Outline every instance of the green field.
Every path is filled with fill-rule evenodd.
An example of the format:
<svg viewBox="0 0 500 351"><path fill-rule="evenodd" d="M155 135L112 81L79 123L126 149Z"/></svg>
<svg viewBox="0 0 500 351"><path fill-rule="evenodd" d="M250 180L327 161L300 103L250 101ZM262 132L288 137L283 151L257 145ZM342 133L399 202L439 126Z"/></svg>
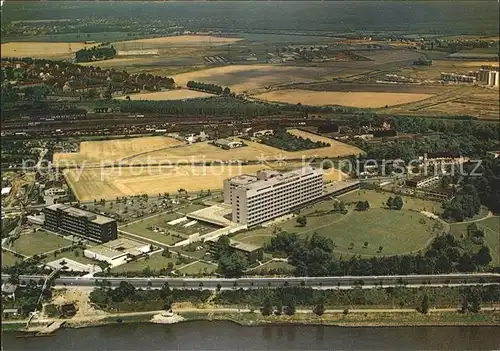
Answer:
<svg viewBox="0 0 500 351"><path fill-rule="evenodd" d="M141 220L137 222L130 224L125 225L120 227L120 229L126 232L154 240L163 243L167 245L172 245L179 241L184 239L171 235L181 234L179 232L175 231L173 226L168 225L167 222L171 221L178 218L180 218L183 216L176 213L165 213L154 217ZM154 231L148 228L152 225L168 229L168 234Z"/></svg>
<svg viewBox="0 0 500 351"><path fill-rule="evenodd" d="M216 271L217 270L217 266L213 264L209 264L204 262L199 261L197 262L192 264L179 270L178 271L179 274L184 275L182 274L191 275L199 275L212 273Z"/></svg>
<svg viewBox="0 0 500 351"><path fill-rule="evenodd" d="M185 264L177 265L177 255L171 254L173 255L169 258L164 257L160 254L154 254L148 258L133 262L128 263L111 269L112 273L137 272L142 271L148 267L153 271L157 271L163 268L167 268L169 263L172 262L174 265L174 269Z"/></svg>
<svg viewBox="0 0 500 351"><path fill-rule="evenodd" d="M492 258L492 265L500 265L500 217L492 217L481 221L477 221L476 223L480 229L484 230L485 236L485 245L489 247ZM460 239L462 235L466 238L467 230L467 226L472 223L455 223L450 225L450 232L458 239ZM472 243L468 241L467 246L473 251L477 251L481 247Z"/></svg>
<svg viewBox="0 0 500 351"><path fill-rule="evenodd" d="M368 201L371 208L385 208L385 203L389 197L395 197L396 195L392 193L383 191L379 191L360 189L360 190L348 193L339 197L339 199L346 203L361 201ZM441 203L434 201L427 200L406 196L402 196L404 204L403 207L404 210L427 211L438 214L442 212Z"/></svg>
<svg viewBox="0 0 500 351"><path fill-rule="evenodd" d="M351 255L356 254L370 256L379 255L392 255L416 252L425 248L432 238L442 230L442 224L437 220L431 219L415 211L425 210L439 212L439 203L407 197L403 197L404 203L403 210L399 211L386 209L383 203L392 194L365 190L361 190L341 197L342 202L349 203L349 214L343 215L332 211L334 200L327 200L302 210L299 214L307 216L307 224L304 228L298 226L295 218L276 225L278 227L258 228L235 235L232 239L256 245L262 245L269 242L274 235L280 230L297 233L301 236L311 235L315 232L332 239L335 245L334 251L341 254ZM359 212L354 210L354 203L359 200L369 200L371 207L368 211ZM378 250L381 245L383 250Z"/></svg>
<svg viewBox="0 0 500 351"><path fill-rule="evenodd" d="M1 258L1 264L2 268L5 267L14 265L16 262L21 261L21 259L17 257L12 253L7 251L3 251L2 249Z"/></svg>
<svg viewBox="0 0 500 351"><path fill-rule="evenodd" d="M161 214L135 222L121 226L120 229L126 232L154 240L168 245L172 245L180 241L184 240L184 236L199 233L202 235L218 229L220 227L200 222L188 227L183 226L191 221L189 220L176 225L171 225L167 222L184 217L185 213L190 213L205 207L204 205L190 204L185 207L177 209L172 213L165 213ZM156 232L148 228L155 226L165 229L167 233Z"/></svg>
<svg viewBox="0 0 500 351"><path fill-rule="evenodd" d="M77 248L76 249L58 254L57 257L54 257L53 254L49 254L47 257L42 260L42 262L46 262L45 263L53 261L59 258L64 257L80 263L85 264L97 265L99 263L84 256L83 252L84 250Z"/></svg>
<svg viewBox="0 0 500 351"><path fill-rule="evenodd" d="M295 268L294 266L287 263L288 262L276 261L272 261L268 263L266 263L254 269L249 272L250 275L255 274L260 274L263 272L269 271L275 269L283 270L288 272L291 273Z"/></svg>
<svg viewBox="0 0 500 351"><path fill-rule="evenodd" d="M50 251L62 248L71 245L71 241L65 239L61 237L54 234L43 231L36 231L38 232L21 235L14 243L12 249L15 251L27 256L32 256L36 254L41 254Z"/></svg>

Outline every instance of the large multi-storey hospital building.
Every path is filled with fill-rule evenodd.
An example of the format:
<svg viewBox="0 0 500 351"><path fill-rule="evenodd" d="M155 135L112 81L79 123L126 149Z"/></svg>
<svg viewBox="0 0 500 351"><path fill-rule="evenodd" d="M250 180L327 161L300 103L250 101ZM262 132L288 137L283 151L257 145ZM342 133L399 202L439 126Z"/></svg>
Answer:
<svg viewBox="0 0 500 351"><path fill-rule="evenodd" d="M101 243L116 239L117 237L117 224L115 219L103 216L77 208L61 204L56 204L48 206L44 209L45 218L44 227L50 230L61 233L78 236L88 240Z"/></svg>
<svg viewBox="0 0 500 351"><path fill-rule="evenodd" d="M267 170L258 172L256 176L242 175L224 181L224 202L232 207L232 220L238 223L245 224L249 227L272 219L290 212L304 204L323 196L323 179L321 170L310 167L300 169L283 173Z"/></svg>

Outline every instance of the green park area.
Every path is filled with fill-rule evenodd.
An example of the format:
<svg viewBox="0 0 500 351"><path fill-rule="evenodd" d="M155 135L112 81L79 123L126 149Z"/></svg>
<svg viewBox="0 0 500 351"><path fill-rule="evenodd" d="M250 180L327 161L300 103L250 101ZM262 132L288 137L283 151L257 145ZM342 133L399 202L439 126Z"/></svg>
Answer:
<svg viewBox="0 0 500 351"><path fill-rule="evenodd" d="M492 256L492 260L491 264L495 266L500 265L500 219L498 216L480 220L475 222L478 228L484 232L484 243L490 250L490 255ZM450 233L453 234L456 238L461 240L465 247L472 252L476 252L480 249L482 245L474 244L467 234L467 228L472 222L467 222L465 223L455 223L450 225Z"/></svg>
<svg viewBox="0 0 500 351"><path fill-rule="evenodd" d="M183 240L182 234L175 230L173 226L169 225L168 222L183 217L183 216L177 213L162 213L162 214L137 221L120 227L120 230L129 233L143 237L163 243L167 245L172 245L179 241ZM164 231L151 229L152 226L164 229Z"/></svg>
<svg viewBox="0 0 500 351"><path fill-rule="evenodd" d="M168 222L184 217L184 213L189 213L204 207L205 206L192 204L175 212L164 213L137 221L120 227L122 231L143 237L163 243L167 245L172 245L187 238L187 236L197 233L202 235L220 228L213 225L198 222L193 224L190 218L178 224L169 224Z"/></svg>
<svg viewBox="0 0 500 351"><path fill-rule="evenodd" d="M2 268L14 265L15 263L21 261L21 259L17 257L12 253L11 252L2 250L1 257L1 264Z"/></svg>
<svg viewBox="0 0 500 351"><path fill-rule="evenodd" d="M216 271L218 267L214 264L210 264L205 262L199 261L198 261L191 264L186 265L182 268L177 271L180 275L204 275L212 273Z"/></svg>
<svg viewBox="0 0 500 351"><path fill-rule="evenodd" d="M292 273L295 267L286 262L282 261L271 261L264 264L253 269L249 272L248 273L249 275L256 274L254 275L267 274L273 272L281 273L281 272L285 273L290 274Z"/></svg>
<svg viewBox="0 0 500 351"><path fill-rule="evenodd" d="M390 196L394 197L394 194L367 190L360 190L345 195L340 198L348 207L348 211L345 215L333 210L336 200L325 200L300 211L299 216L305 216L307 221L306 226L299 226L296 218L265 228L259 228L238 234L232 239L257 245L262 245L269 242L279 231L293 232L302 236L311 235L315 232L323 236L331 238L335 245L334 252L350 255L356 254L371 256L382 256L416 252L425 248L434 236L442 231L443 227L442 223L436 219L429 218L418 212L423 211L440 212L440 203L408 197L403 197L403 210L393 210L386 208L385 203ZM371 206L367 211L359 211L355 210L356 201L368 201Z"/></svg>
<svg viewBox="0 0 500 351"><path fill-rule="evenodd" d="M14 241L12 248L15 251L26 256L32 256L36 254L40 254L51 251L59 249L64 247L71 246L71 241L65 239L57 235L40 230L32 233L22 234L19 238Z"/></svg>
<svg viewBox="0 0 500 351"><path fill-rule="evenodd" d="M393 193L382 191L359 189L359 190L348 193L339 197L340 200L347 204L350 203L355 203L358 201L368 201L370 205L370 208L386 208L386 203L389 197L393 197L397 196ZM406 196L402 196L403 202L403 210L426 211L438 214L442 212L441 203L429 200Z"/></svg>
<svg viewBox="0 0 500 351"><path fill-rule="evenodd" d="M92 260L84 256L84 249L80 248L75 248L71 250L59 253L54 256L54 254L49 254L46 258L42 259L42 262L47 263L63 257L80 263L85 264L97 265L98 261Z"/></svg>
<svg viewBox="0 0 500 351"><path fill-rule="evenodd" d="M111 273L138 272L140 272L148 268L152 271L158 271L161 269L167 269L171 263L170 267L176 268L184 265L192 261L184 257L182 262L179 260L177 255L173 254L169 257L165 257L160 254L155 254L150 257L115 267L111 269Z"/></svg>

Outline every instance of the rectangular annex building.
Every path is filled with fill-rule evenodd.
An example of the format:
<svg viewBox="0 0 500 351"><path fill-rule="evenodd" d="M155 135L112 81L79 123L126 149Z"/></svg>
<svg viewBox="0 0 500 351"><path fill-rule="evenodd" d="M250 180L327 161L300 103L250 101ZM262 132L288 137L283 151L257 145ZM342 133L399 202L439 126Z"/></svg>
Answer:
<svg viewBox="0 0 500 351"><path fill-rule="evenodd" d="M323 175L321 170L310 167L305 167L300 169L283 173L267 170L258 172L256 177L245 175L232 178L224 181L224 202L232 206L232 218L233 222L252 226L272 219L290 212L298 207L322 196L323 192Z"/></svg>
<svg viewBox="0 0 500 351"><path fill-rule="evenodd" d="M101 243L116 239L117 237L117 224L115 219L103 216L77 208L61 204L56 204L49 206L44 209L45 218L44 227L49 230L64 234L75 235L88 240Z"/></svg>

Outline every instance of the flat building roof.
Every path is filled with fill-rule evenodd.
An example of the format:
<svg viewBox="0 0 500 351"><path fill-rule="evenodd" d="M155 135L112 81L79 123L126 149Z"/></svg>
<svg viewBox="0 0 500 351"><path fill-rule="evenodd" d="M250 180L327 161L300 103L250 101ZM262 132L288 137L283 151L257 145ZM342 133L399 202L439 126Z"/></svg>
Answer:
<svg viewBox="0 0 500 351"><path fill-rule="evenodd" d="M91 222L98 224L104 224L116 221L115 219L108 217L103 216L95 213L67 205L61 204L54 204L46 207L47 209L55 211L60 210L74 217L85 217Z"/></svg>
<svg viewBox="0 0 500 351"><path fill-rule="evenodd" d="M246 184L244 187L248 190L260 189L281 184L290 181L309 175L316 172L321 172L321 170L310 167L305 167L303 168L283 173L271 172L269 177Z"/></svg>

